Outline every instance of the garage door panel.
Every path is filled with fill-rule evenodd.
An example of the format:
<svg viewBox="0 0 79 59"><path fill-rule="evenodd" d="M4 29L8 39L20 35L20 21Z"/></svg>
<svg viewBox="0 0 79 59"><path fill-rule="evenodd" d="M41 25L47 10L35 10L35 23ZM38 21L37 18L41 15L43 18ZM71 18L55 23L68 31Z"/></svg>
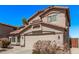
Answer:
<svg viewBox="0 0 79 59"><path fill-rule="evenodd" d="M49 40L54 41L54 40L58 42L56 43L62 44L63 40L64 39L58 40L58 39L57 35L38 35L36 36L25 36L25 45L27 49L32 49L35 42L37 42L39 40Z"/></svg>
<svg viewBox="0 0 79 59"><path fill-rule="evenodd" d="M26 36L25 39L26 44L25 45L27 49L32 49L33 46L36 41L37 43L37 41L42 39L38 36ZM39 39L38 40L38 38L39 38Z"/></svg>

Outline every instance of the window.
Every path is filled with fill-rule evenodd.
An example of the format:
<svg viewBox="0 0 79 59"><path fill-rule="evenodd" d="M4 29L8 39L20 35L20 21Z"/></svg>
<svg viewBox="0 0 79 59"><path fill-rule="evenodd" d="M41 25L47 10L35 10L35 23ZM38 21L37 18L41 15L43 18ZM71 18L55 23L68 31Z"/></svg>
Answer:
<svg viewBox="0 0 79 59"><path fill-rule="evenodd" d="M18 37L17 42L20 42L20 37Z"/></svg>
<svg viewBox="0 0 79 59"><path fill-rule="evenodd" d="M38 24L34 25L33 26L33 30L35 28L39 28L41 26Z"/></svg>
<svg viewBox="0 0 79 59"><path fill-rule="evenodd" d="M50 22L56 21L57 14L55 14L51 16L48 16L49 23Z"/></svg>
<svg viewBox="0 0 79 59"><path fill-rule="evenodd" d="M15 37L13 37L12 40L12 42L15 42Z"/></svg>
<svg viewBox="0 0 79 59"><path fill-rule="evenodd" d="M12 38L10 36L9 40L11 43Z"/></svg>
<svg viewBox="0 0 79 59"><path fill-rule="evenodd" d="M60 36L58 36L58 39L60 39Z"/></svg>

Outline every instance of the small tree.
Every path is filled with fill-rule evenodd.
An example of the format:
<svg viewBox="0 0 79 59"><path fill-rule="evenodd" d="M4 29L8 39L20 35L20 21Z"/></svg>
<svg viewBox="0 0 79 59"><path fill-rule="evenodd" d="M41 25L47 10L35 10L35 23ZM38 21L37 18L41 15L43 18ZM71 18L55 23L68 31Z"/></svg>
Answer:
<svg viewBox="0 0 79 59"><path fill-rule="evenodd" d="M23 25L28 25L28 22L25 17L22 19Z"/></svg>

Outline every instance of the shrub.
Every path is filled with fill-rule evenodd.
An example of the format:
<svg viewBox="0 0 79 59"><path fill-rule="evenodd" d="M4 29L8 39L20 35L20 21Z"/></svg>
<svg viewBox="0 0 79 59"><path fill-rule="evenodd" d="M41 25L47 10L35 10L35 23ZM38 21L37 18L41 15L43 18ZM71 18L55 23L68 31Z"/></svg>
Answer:
<svg viewBox="0 0 79 59"><path fill-rule="evenodd" d="M0 47L2 47L2 41L0 39Z"/></svg>
<svg viewBox="0 0 79 59"><path fill-rule="evenodd" d="M49 41L43 40L42 41L40 40L38 41L34 44L33 49L32 51L34 51L31 53L36 54L59 54L64 53L64 50L60 48L62 47L59 46L58 47L56 43L53 44L51 41L47 40Z"/></svg>
<svg viewBox="0 0 79 59"><path fill-rule="evenodd" d="M10 45L10 41L5 39L1 40L0 41L0 45L2 48L6 48Z"/></svg>

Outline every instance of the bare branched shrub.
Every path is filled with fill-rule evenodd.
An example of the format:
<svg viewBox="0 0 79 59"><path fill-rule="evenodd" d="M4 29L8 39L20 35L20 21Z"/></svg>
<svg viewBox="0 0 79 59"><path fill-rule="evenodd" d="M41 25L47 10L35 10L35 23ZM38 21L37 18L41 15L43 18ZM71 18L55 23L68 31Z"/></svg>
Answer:
<svg viewBox="0 0 79 59"><path fill-rule="evenodd" d="M56 45L58 44L52 44L52 42L48 40L47 41L45 40L40 41L42 40L40 40L36 42L33 47L33 52L31 53L36 54L60 54L64 53L64 49L60 49L62 48L59 46Z"/></svg>

